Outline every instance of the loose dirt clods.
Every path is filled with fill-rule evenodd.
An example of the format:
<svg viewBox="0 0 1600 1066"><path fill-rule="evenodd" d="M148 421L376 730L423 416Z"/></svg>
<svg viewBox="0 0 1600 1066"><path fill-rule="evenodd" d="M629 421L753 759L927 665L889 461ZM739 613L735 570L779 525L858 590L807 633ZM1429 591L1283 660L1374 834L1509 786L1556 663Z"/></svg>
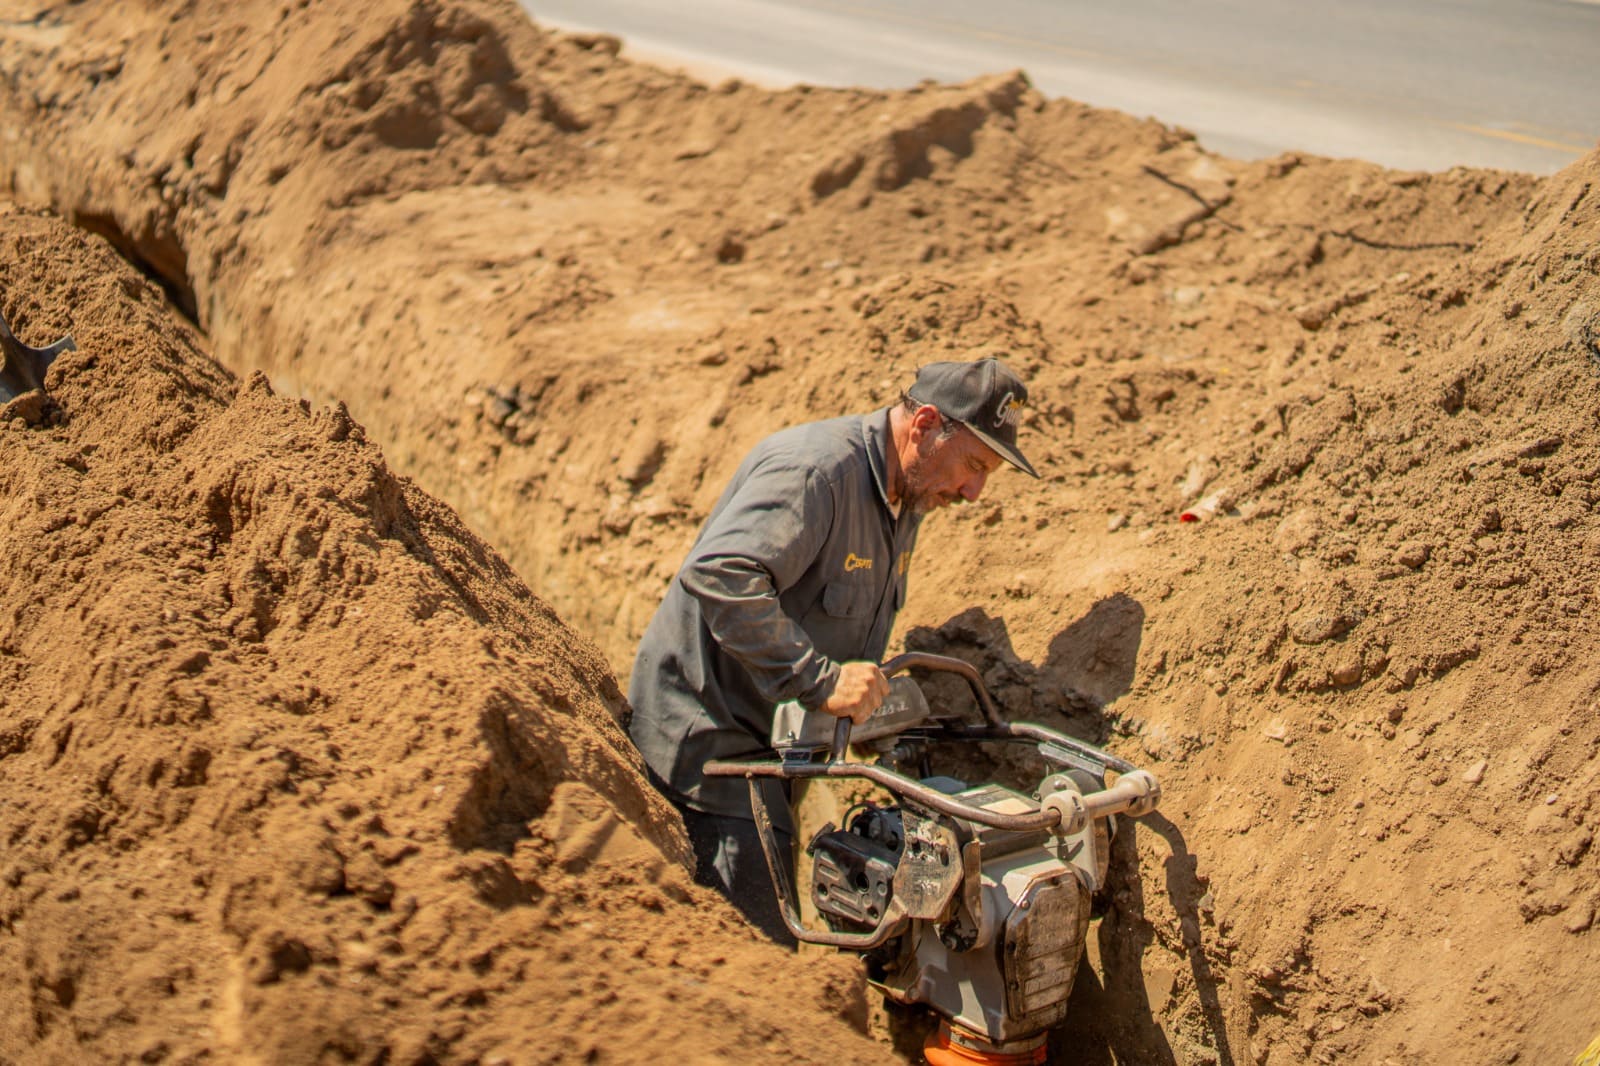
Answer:
<svg viewBox="0 0 1600 1066"><path fill-rule="evenodd" d="M0 310L29 344L77 336L47 383L60 415L0 426L0 776L4 781L0 967L0 1058L520 1060L647 1059L679 1041L713 1059L888 1057L849 1028L866 1007L845 963L813 971L763 948L683 876L681 831L644 784L616 721L626 712L615 679L695 529L746 447L778 425L890 403L921 362L999 353L1028 375L1035 400L1023 432L1044 482L997 479L983 502L929 523L915 565L903 641L972 658L1011 711L1098 738L1162 777L1163 815L1118 839L1122 869L1057 1057L1182 1062L1570 1061L1600 1027L1597 657L1600 153L1546 180L1495 172L1406 173L1291 154L1251 164L1208 156L1182 131L1039 96L1020 72L897 93L701 85L624 61L613 40L545 33L502 2L89 3L22 6L0 23L0 190L108 239L150 282L68 225L19 208L0 214Z"/></svg>

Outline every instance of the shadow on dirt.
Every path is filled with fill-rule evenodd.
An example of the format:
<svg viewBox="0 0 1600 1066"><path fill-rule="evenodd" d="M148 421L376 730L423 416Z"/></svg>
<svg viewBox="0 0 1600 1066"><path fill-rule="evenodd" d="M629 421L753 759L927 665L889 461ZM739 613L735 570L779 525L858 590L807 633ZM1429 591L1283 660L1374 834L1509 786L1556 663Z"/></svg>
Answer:
<svg viewBox="0 0 1600 1066"><path fill-rule="evenodd" d="M1088 1066L1133 1063L1172 1066L1179 1062L1214 1062L1221 1066L1235 1063L1225 1024L1216 977L1205 955L1201 935L1201 906L1207 889L1197 875L1197 861L1178 826L1158 812L1137 821L1123 820L1113 850L1106 909L1094 930L1100 971L1086 958L1077 975L1066 1023L1051 1036L1049 1061ZM1196 1004L1173 1013L1183 984L1175 973L1144 969L1143 960L1157 932L1145 916L1145 884L1139 873L1138 834L1150 832L1166 841L1169 853L1164 863L1166 893L1179 921L1190 981L1184 996L1193 995ZM1175 1054L1169 1034L1180 1018L1183 1056Z"/></svg>
<svg viewBox="0 0 1600 1066"><path fill-rule="evenodd" d="M915 627L906 634L905 645L908 650L955 656L976 665L988 689L1009 720L1036 722L1098 744L1110 734L1104 707L1128 691L1132 683L1145 617L1142 604L1121 592L1096 602L1087 613L1051 639L1045 660L1037 665L1018 658L1005 622L980 608L969 608L937 627ZM921 678L932 706L939 710L959 711L977 722L981 717L962 681L952 675ZM968 781L993 774L998 767L973 765Z"/></svg>

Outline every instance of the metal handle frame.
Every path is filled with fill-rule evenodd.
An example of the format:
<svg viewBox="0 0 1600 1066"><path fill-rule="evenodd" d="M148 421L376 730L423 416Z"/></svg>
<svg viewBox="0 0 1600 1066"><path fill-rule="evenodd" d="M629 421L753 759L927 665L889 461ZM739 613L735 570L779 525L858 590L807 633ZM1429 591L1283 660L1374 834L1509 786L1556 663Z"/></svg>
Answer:
<svg viewBox="0 0 1600 1066"><path fill-rule="evenodd" d="M743 776L747 780L757 831L786 927L799 941L865 952L890 940L910 919L899 893L895 894L874 929L858 933L807 930L798 917L796 888L776 842L771 817L759 788L759 777L793 780L827 777L867 779L921 808L971 823L1015 831L1077 832L1093 819L1127 811L1139 815L1153 810L1161 792L1154 777L1091 745L1036 724L1004 722L975 668L960 659L912 651L892 658L879 668L889 677L916 667L955 673L966 679L984 715L985 725L945 724L913 730L932 739L1030 742L1041 748L1054 747L1124 776L1110 788L1084 796L1047 797L1051 801L1032 814L1005 814L980 808L883 767L844 761L854 722L845 716L837 720L828 762L714 760L705 766L707 776Z"/></svg>
<svg viewBox="0 0 1600 1066"><path fill-rule="evenodd" d="M853 724L850 718L840 718L836 725L829 761L821 763L754 760L715 760L705 765L707 776L746 777L754 787L756 777L801 780L820 777L864 778L921 807L980 825L1014 831L1054 829L1062 820L1058 810L1040 810L1031 814L1006 814L979 808L881 766L844 761ZM933 727L917 731L931 738L982 741L1015 741L1060 747L1123 775L1135 771L1134 765L1057 731L1031 723L1008 723L1002 720L976 669L960 659L912 651L890 659L880 667L887 677L918 667L955 673L968 680L988 723L982 726L961 725Z"/></svg>

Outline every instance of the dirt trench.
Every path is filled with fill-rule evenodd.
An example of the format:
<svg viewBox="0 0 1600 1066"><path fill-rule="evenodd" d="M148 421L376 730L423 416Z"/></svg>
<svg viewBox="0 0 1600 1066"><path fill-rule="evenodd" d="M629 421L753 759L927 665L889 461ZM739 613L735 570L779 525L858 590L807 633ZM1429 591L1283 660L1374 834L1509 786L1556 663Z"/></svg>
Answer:
<svg viewBox="0 0 1600 1066"><path fill-rule="evenodd" d="M1595 155L1548 179L1465 169L1430 175L1291 155L1248 165L1203 153L1183 131L1038 96L1020 73L898 93L708 87L620 60L613 40L545 34L505 3L375 5L81 4L8 22L0 65L0 173L18 202L48 206L114 242L192 313L222 364L320 404L342 401L394 466L449 503L620 674L683 549L746 447L778 425L890 403L918 364L948 355L1004 354L1034 386L1023 439L1045 481L999 478L985 501L929 523L899 634L905 644L971 656L1012 711L1098 739L1160 774L1169 798L1162 816L1122 844L1125 876L1097 935L1063 1048L1086 1060L1266 1063L1460 1061L1569 1059L1599 1029L1593 790L1600 726L1593 669L1596 340L1600 333Z"/></svg>
<svg viewBox="0 0 1600 1066"><path fill-rule="evenodd" d="M644 1061L670 1045L698 1047L705 1061L728 1061L768 1045L818 1063L844 1050L867 1061L895 1061L862 1035L866 1006L859 976L838 960L798 961L760 940L721 899L690 883L682 821L648 784L620 725L626 704L596 648L564 623L450 510L397 474L342 404L318 408L276 394L259 373L241 383L207 356L204 341L106 244L51 218L0 204L0 309L23 337L72 335L78 345L50 369L50 401L27 418L9 405L0 435L1 582L8 607L0 628L0 831L6 840L0 899L0 1055L5 1062L509 1062ZM785 968L800 985L780 1006L757 992Z"/></svg>

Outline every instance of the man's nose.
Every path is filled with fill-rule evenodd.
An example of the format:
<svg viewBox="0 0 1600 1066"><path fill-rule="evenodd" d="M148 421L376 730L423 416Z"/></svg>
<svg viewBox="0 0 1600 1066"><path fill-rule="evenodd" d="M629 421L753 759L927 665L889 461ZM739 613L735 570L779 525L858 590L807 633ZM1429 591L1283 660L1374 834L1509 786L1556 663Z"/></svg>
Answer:
<svg viewBox="0 0 1600 1066"><path fill-rule="evenodd" d="M986 472L973 474L960 488L960 494L968 502L973 502L977 500L983 491L988 476Z"/></svg>

